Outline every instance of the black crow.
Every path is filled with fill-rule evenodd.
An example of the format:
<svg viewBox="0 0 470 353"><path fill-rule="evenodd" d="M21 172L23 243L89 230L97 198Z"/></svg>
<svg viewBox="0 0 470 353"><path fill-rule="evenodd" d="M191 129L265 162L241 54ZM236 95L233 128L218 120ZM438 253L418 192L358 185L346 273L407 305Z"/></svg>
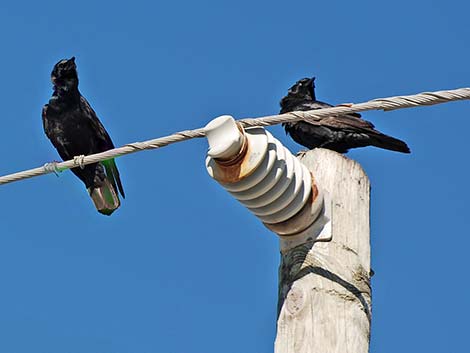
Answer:
<svg viewBox="0 0 470 353"><path fill-rule="evenodd" d="M374 125L368 121L362 119L360 114L354 113L344 115L323 117L314 123L302 121L283 123L286 133L290 135L296 142L310 149L317 148L324 148L333 150L342 153L346 153L349 149L358 147L373 146L385 149L406 153L411 153L406 143L402 141L386 135L374 129ZM280 114L295 111L304 111L332 107L332 105L316 100L314 83L315 77L311 78L305 78L298 81L289 89L287 96L283 97L280 103L281 109Z"/></svg>
<svg viewBox="0 0 470 353"><path fill-rule="evenodd" d="M112 140L88 102L80 93L78 87L79 82L74 57L59 61L54 67L51 74L51 79L54 91L48 104L43 107L42 115L44 130L47 135L63 160L68 160L81 155L87 155L102 152L114 148ZM123 198L125 197L118 170L114 159L109 159L99 163L95 163L82 167L71 168L72 172L84 183L98 211L106 215L111 215L120 205L118 189Z"/></svg>

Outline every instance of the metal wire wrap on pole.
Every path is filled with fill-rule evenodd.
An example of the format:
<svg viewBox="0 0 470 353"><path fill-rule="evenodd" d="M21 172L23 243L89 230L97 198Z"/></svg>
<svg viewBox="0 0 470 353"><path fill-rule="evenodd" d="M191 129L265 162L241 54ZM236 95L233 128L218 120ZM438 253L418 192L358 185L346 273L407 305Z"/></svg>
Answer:
<svg viewBox="0 0 470 353"><path fill-rule="evenodd" d="M372 110L382 110L386 111L428 105L432 105L461 100L470 100L470 88L460 88L460 89L422 93L413 95L382 98L375 99L367 102L355 104L338 106L334 107L316 110L293 112L279 115L275 115L256 118L251 118L239 120L243 127L268 126L288 122L303 120L315 124L323 117ZM118 148L99 153L78 158L58 163L47 163L43 166L3 176L0 177L0 185L9 183L46 174L53 173L76 167L80 167L108 159L145 150L160 148L175 143L195 138L204 137L204 130L201 128L193 130L186 130L167 136L141 142L130 143Z"/></svg>

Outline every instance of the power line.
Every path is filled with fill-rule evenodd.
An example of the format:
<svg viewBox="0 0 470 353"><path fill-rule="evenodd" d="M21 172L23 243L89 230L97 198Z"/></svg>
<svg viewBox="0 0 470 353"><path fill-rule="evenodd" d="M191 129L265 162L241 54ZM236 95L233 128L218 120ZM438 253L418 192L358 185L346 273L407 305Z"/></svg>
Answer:
<svg viewBox="0 0 470 353"><path fill-rule="evenodd" d="M292 112L279 115L274 115L256 118L250 118L239 120L243 127L268 126L288 122L303 120L316 125L321 118L333 115L340 115L371 110L382 110L386 111L414 107L439 104L454 101L470 99L470 88L460 88L460 89L430 92L425 92L413 95L373 99L367 102L355 104L351 104L316 110ZM181 131L171 135L141 142L130 143L118 148L99 153L86 156L77 156L70 160L58 163L54 162L35 168L7 175L0 177L0 185L55 172L59 172L70 168L81 167L108 159L145 150L160 148L175 143L205 136L203 127L198 129Z"/></svg>

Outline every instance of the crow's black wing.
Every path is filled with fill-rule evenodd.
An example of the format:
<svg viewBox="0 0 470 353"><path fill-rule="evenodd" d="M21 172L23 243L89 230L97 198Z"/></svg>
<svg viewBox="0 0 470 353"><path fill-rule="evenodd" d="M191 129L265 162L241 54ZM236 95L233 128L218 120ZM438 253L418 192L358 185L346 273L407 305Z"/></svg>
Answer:
<svg viewBox="0 0 470 353"><path fill-rule="evenodd" d="M409 153L409 148L404 142L381 133L374 129L374 125L370 122L362 119L360 114L354 113L340 115L334 115L318 119L317 121L301 121L283 124L286 130L296 142L310 149L317 147L322 147L331 149L341 153L347 152L350 148L363 147L371 145L378 147L406 153ZM326 103L318 101L304 101L300 104L296 105L294 110L302 111L328 108L333 106Z"/></svg>
<svg viewBox="0 0 470 353"><path fill-rule="evenodd" d="M359 117L349 114L346 115L330 116L321 119L318 123L323 126L327 126L332 128L346 130L351 130L374 131L374 125L370 122Z"/></svg>
<svg viewBox="0 0 470 353"><path fill-rule="evenodd" d="M109 135L101 122L98 118L95 112L85 98L81 95L80 102L80 108L88 120L93 130L98 141L98 146L101 150L101 152L114 148L114 145ZM106 169L108 179L116 191L116 193L119 188L119 191L124 198L125 195L120 177L120 175L115 162L113 158L102 162Z"/></svg>
<svg viewBox="0 0 470 353"><path fill-rule="evenodd" d="M92 108L85 98L82 95L80 98L80 108L82 111L83 116L87 118L90 125L95 134L95 135L99 142L98 146L102 152L114 148L114 145L108 133Z"/></svg>

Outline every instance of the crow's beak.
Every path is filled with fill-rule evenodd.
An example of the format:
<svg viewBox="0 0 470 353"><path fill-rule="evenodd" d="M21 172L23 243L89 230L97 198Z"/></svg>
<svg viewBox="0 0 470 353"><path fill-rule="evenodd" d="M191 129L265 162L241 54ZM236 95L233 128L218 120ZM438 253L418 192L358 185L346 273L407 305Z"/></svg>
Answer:
<svg viewBox="0 0 470 353"><path fill-rule="evenodd" d="M315 77L312 77L309 82L309 86L310 85L313 87L315 87L314 80L315 82Z"/></svg>

